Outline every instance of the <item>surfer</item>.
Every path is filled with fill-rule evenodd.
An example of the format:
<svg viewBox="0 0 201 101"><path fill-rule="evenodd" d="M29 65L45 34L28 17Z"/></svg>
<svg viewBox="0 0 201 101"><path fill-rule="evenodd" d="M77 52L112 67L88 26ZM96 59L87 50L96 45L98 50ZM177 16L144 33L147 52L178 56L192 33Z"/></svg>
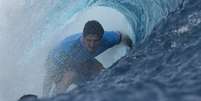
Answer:
<svg viewBox="0 0 201 101"><path fill-rule="evenodd" d="M128 35L123 34L118 31L104 31L103 27L102 26L98 21L94 20L91 20L86 23L84 27L83 32L75 34L66 38L49 53L46 63L46 71L47 71L44 82L43 92L44 96L53 95L66 92L66 89L72 84L78 84L94 78L100 71L104 69L103 65L98 61L94 58L98 55L108 49L122 42L132 48L132 41L128 36ZM52 86L53 83L55 88L51 90Z"/></svg>

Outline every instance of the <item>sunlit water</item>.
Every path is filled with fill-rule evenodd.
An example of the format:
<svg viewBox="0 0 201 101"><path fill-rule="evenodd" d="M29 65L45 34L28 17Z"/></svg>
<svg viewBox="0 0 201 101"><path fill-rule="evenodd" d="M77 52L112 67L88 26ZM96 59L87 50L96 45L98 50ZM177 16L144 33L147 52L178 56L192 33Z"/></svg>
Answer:
<svg viewBox="0 0 201 101"><path fill-rule="evenodd" d="M130 34L135 43L137 44L143 41L150 33L155 24L156 24L170 12L178 8L183 0L152 0L154 1L148 0L109 0L61 0L63 1L50 0L46 1L42 0L12 0L8 1L4 0L0 0L0 17L1 21L0 26L0 71L0 101L12 101L16 99L20 96L24 94L30 93L34 94L41 95L41 91L44 72L43 64L49 50L60 41L71 33L64 33L67 32L73 32L77 29L69 30L71 24L75 23L75 15L88 9L88 7L103 6L112 8L119 11L118 13L121 13L123 17L121 18L126 26L125 26L120 30L126 33ZM119 27L114 27L114 29L122 28L120 24ZM79 32L83 23L79 25ZM108 29L113 28L113 26L107 27ZM95 13L93 17L97 17ZM110 20L113 17L109 16ZM106 22L104 25L108 25ZM104 18L103 20L107 22Z"/></svg>

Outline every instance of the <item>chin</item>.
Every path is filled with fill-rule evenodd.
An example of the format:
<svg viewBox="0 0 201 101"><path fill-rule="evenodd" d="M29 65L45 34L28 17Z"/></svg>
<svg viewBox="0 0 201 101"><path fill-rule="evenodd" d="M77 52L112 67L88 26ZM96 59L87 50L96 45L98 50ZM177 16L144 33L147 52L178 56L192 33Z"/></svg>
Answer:
<svg viewBox="0 0 201 101"><path fill-rule="evenodd" d="M96 50L96 49L87 49L91 52L97 51Z"/></svg>

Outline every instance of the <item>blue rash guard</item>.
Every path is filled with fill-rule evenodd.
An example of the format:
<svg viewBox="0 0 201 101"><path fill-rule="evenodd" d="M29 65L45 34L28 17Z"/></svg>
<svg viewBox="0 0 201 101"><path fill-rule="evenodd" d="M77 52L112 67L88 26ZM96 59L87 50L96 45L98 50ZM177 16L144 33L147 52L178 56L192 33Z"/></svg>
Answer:
<svg viewBox="0 0 201 101"><path fill-rule="evenodd" d="M51 51L48 57L49 64L48 65L47 71L48 71L55 74L60 74L64 72L66 70L72 70L79 71L79 68L82 67L82 64L87 62L91 62L94 61L94 57L95 57L103 52L108 49L114 46L115 45L120 43L121 39L120 34L115 33L117 32L109 31L104 32L104 33L100 43L95 52L89 52L83 45L83 44L80 39L82 37L82 33L78 33L73 35L66 38L57 46Z"/></svg>

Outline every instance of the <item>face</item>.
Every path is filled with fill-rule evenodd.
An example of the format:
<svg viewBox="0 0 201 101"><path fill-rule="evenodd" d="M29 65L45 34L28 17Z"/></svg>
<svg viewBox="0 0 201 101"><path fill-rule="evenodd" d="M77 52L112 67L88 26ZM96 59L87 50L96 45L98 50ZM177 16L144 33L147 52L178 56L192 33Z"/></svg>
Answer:
<svg viewBox="0 0 201 101"><path fill-rule="evenodd" d="M92 52L95 51L100 43L101 38L99 37L101 36L96 35L92 35L90 34L88 35L83 38L84 44L87 49Z"/></svg>

